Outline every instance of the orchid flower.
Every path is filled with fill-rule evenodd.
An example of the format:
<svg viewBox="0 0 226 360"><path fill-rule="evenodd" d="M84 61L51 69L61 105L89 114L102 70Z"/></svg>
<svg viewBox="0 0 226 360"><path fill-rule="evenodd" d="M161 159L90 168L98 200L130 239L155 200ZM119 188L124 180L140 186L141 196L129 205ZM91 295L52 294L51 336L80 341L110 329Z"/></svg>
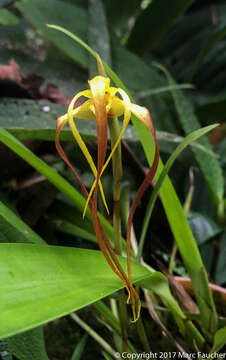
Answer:
<svg viewBox="0 0 226 360"><path fill-rule="evenodd" d="M75 95L70 104L67 113L57 119L56 136L56 147L60 155L63 159L71 168L81 186L87 201L84 210L83 217L85 214L88 205L90 208L95 231L99 246L111 268L122 281L128 292L128 302L131 296L132 302L132 308L134 321L138 320L141 306L140 299L133 286L131 278L130 257L130 233L134 213L139 202L144 192L151 182L155 174L158 163L158 147L151 117L147 109L136 104L132 104L129 97L124 90L110 85L110 79L101 71L103 75L99 75L88 81L90 89L84 90ZM112 157L120 142L133 113L147 128L150 132L155 143L155 155L152 167L151 167L133 202L128 222L127 245L127 259L128 277L121 266L100 222L97 211L97 196L99 188L103 202L107 211L109 211L105 198L103 187L101 181L101 177ZM59 141L61 129L68 123L76 141L88 162L95 179L91 189L89 193L78 175L68 159ZM97 135L98 158L96 165L76 126L75 118L86 119L96 119ZM110 154L106 159L107 144L108 118L113 118L123 116L121 131ZM82 97L87 98L81 105L76 107L76 101ZM98 65L99 71L102 63L99 60Z"/></svg>

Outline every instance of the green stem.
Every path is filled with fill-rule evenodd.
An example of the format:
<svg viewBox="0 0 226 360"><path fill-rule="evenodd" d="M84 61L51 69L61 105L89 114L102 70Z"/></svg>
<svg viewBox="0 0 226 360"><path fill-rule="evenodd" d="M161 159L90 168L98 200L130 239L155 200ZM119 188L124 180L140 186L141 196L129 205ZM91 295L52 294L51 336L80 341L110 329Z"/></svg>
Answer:
<svg viewBox="0 0 226 360"><path fill-rule="evenodd" d="M175 262L175 260L177 252L178 247L176 241L174 241L173 246L170 257L169 266L169 270L168 268L169 274L173 274L173 270Z"/></svg>
<svg viewBox="0 0 226 360"><path fill-rule="evenodd" d="M114 234L115 242L115 250L117 254L122 255L121 227L120 204L120 184L122 177L122 163L121 148L121 144L119 144L112 158L113 180L113 200L114 204L113 213L113 225L115 236ZM119 136L120 132L119 126L117 118L109 118L109 125L111 141L111 147L112 149L116 141Z"/></svg>
<svg viewBox="0 0 226 360"><path fill-rule="evenodd" d="M119 321L119 317L117 300L113 298L110 298L110 302L111 310L109 309L110 313L111 311L111 316L115 317L116 320L117 318L118 325L117 329L113 327L111 328L114 330L113 335L114 344L115 344L117 351L122 352L122 340L121 325ZM108 323L109 324L110 324L109 320Z"/></svg>
<svg viewBox="0 0 226 360"><path fill-rule="evenodd" d="M71 313L73 314L70 314L71 318L83 328L89 335L101 345L104 350L112 356L113 356L114 359L117 359L116 355L116 351L110 346L108 342L107 342L98 334L86 323L79 317L75 313Z"/></svg>
<svg viewBox="0 0 226 360"><path fill-rule="evenodd" d="M122 164L121 145L120 143L112 157L113 181L113 201L114 205L113 210L113 223L115 243L115 250L118 255L122 254L121 228L120 203L120 184L122 177ZM124 290L121 290L119 296L119 318L121 326L122 342L122 347L124 351L128 351L128 341L127 326L128 322L127 315L126 301L125 294ZM120 132L119 124L117 118L109 118L109 125L111 141L111 148L113 148L119 136Z"/></svg>
<svg viewBox="0 0 226 360"><path fill-rule="evenodd" d="M137 330L140 340L143 345L144 351L146 351L148 354L150 351L150 347L147 336L145 330L143 322L141 317L140 317L137 323Z"/></svg>

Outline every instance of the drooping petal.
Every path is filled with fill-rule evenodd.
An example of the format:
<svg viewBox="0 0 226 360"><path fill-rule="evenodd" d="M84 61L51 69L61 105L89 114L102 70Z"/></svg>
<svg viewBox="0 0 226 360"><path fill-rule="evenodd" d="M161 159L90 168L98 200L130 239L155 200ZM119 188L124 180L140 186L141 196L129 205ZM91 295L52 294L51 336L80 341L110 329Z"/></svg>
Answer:
<svg viewBox="0 0 226 360"><path fill-rule="evenodd" d="M116 256L109 240L108 239L99 219L96 207L94 204L94 201L90 201L89 206L91 211L94 227L95 232L98 242L100 248L108 263L111 268L120 279L126 288L130 298L130 291L128 283L128 279ZM62 147L60 143L60 133L62 129L68 120L63 116L57 119L56 128L56 147L59 154L62 158L72 170L82 189L85 197L88 198L88 193L86 188L84 184L74 168L70 162Z"/></svg>
<svg viewBox="0 0 226 360"><path fill-rule="evenodd" d="M134 214L139 203L145 192L150 185L155 175L158 166L159 156L159 149L153 124L151 116L148 110L144 107L139 106L132 103L131 109L132 113L139 119L143 122L146 127L150 132L152 136L153 140L155 144L155 152L154 159L152 165L147 174L144 180L140 186L132 203L130 211L128 220L127 233L127 259L128 277L131 282L131 276L130 253L130 240L132 223Z"/></svg>
<svg viewBox="0 0 226 360"><path fill-rule="evenodd" d="M95 115L93 111L92 104L93 106L93 101L94 100L90 99L88 100L87 100L81 105L76 109L75 108L75 112L73 109L73 118L76 117L80 119L95 119Z"/></svg>
<svg viewBox="0 0 226 360"><path fill-rule="evenodd" d="M81 104L81 105L74 108L72 112L72 116L74 117L76 116L79 118L84 119L82 118L89 119L93 119L95 118L95 114L93 112L90 107L92 103L92 100L86 100L86 101ZM90 98L91 96L91 91L89 90L84 90L86 91L79 92L73 99L74 107L76 102L80 97L84 96ZM68 113L67 113L63 115L62 114L61 119L66 122L64 123L68 122L69 118L68 117Z"/></svg>
<svg viewBox="0 0 226 360"><path fill-rule="evenodd" d="M56 136L55 140L56 148L58 152L61 157L71 169L76 178L80 185L86 198L88 197L88 193L84 184L74 168L69 160L62 147L60 143L60 133L62 129L67 122L67 118L65 119L62 117L61 117L57 119L56 126Z"/></svg>
<svg viewBox="0 0 226 360"><path fill-rule="evenodd" d="M131 104L131 111L138 119L142 121L147 128L151 133L154 138L155 136L155 132L153 124L150 113L147 108L135 104Z"/></svg>
<svg viewBox="0 0 226 360"><path fill-rule="evenodd" d="M95 232L98 242L100 248L108 263L111 268L120 279L126 288L128 293L130 297L130 291L128 285L128 280L126 275L120 264L108 239L100 222L97 211L95 208L93 201L90 201L89 204L92 216L94 227ZM72 165L69 160L62 147L60 143L59 136L60 138L60 132L68 120L61 117L57 119L56 130L56 147L59 154L62 158L72 170L81 187L86 198L88 198L88 193L86 188L81 179Z"/></svg>

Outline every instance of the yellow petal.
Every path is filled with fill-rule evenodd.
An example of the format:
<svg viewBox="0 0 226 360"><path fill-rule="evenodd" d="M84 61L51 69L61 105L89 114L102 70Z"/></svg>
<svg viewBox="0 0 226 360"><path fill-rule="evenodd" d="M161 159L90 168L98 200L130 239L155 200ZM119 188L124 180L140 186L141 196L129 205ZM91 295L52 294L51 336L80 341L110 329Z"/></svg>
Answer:
<svg viewBox="0 0 226 360"><path fill-rule="evenodd" d="M76 116L80 108L78 108L74 109L74 104L81 95L82 94L83 96L83 92L79 93L72 99L72 100L68 108L68 114L67 112L69 124L72 131L74 137L79 146L87 160L95 177L96 177L97 171L95 165L91 156L74 122L73 117L74 119L74 113Z"/></svg>
<svg viewBox="0 0 226 360"><path fill-rule="evenodd" d="M92 94L90 90L88 89L83 91L82 91L77 94L78 97L79 93L81 97L82 96L89 98L92 98Z"/></svg>
<svg viewBox="0 0 226 360"><path fill-rule="evenodd" d="M92 105L92 100L88 100L83 103L83 104L79 106L74 109L74 106L76 102L79 98L80 97L84 96L85 97L91 98L92 95L90 90L80 91L72 100L73 104L72 116L74 117L76 116L79 118L94 119L95 117L95 116L90 108L91 103ZM62 116L61 117L62 121L68 121L68 113ZM80 114L80 116L77 115Z"/></svg>
<svg viewBox="0 0 226 360"><path fill-rule="evenodd" d="M74 137L79 146L87 160L96 179L97 175L97 170L92 158L81 136L78 131L73 119L74 115L73 114L79 111L79 107L73 111L74 105L77 100L84 92L80 92L82 93L77 94L72 100L68 108L68 121ZM102 183L100 181L99 185L102 198L107 211L109 213L108 207L106 201L103 189Z"/></svg>
<svg viewBox="0 0 226 360"><path fill-rule="evenodd" d="M96 185L96 178L95 180L88 195L85 206L83 212L83 217L84 219L89 203L89 202L91 198ZM109 212L107 204L105 202L105 197L103 200L103 197L102 197L105 207L109 215ZM100 183L101 185L101 182Z"/></svg>
<svg viewBox="0 0 226 360"><path fill-rule="evenodd" d="M113 118L121 116L124 112L124 105L122 100L115 96L114 96L111 102L112 103L107 104L107 112L108 116Z"/></svg>
<svg viewBox="0 0 226 360"><path fill-rule="evenodd" d="M73 117L76 117L80 119L95 119L95 114L93 110L93 100L91 99L86 101L82 104L82 105L75 109L75 112L73 109Z"/></svg>
<svg viewBox="0 0 226 360"><path fill-rule="evenodd" d="M154 133L154 128L150 113L149 113L148 109L145 108L135 104L131 104L131 112L139 119L140 119L152 134Z"/></svg>

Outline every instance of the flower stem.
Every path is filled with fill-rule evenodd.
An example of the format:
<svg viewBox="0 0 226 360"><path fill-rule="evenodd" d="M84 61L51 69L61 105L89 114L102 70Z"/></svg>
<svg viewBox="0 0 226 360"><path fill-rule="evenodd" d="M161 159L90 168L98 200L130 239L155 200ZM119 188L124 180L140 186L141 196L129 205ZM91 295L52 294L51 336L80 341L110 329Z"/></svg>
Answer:
<svg viewBox="0 0 226 360"><path fill-rule="evenodd" d="M118 255L122 254L121 226L120 203L120 184L122 177L122 165L121 144L119 144L112 158L113 182L113 204L114 202L113 211L113 225L115 236L114 235L115 243L115 251ZM121 290L119 294L119 305L118 309L119 313L119 318L121 327L122 343L122 347L124 351L128 351L128 339L127 328L128 320L127 316L126 299L124 290ZM109 126L111 141L111 148L113 148L116 141L119 136L120 132L118 120L117 118L109 118L108 122Z"/></svg>
<svg viewBox="0 0 226 360"><path fill-rule="evenodd" d="M92 338L100 344L102 348L112 356L113 356L114 359L116 359L116 355L115 357L116 352L109 344L108 342L107 342L98 334L85 322L75 313L71 313L73 314L70 314L70 317L86 331Z"/></svg>
<svg viewBox="0 0 226 360"><path fill-rule="evenodd" d="M117 254L122 255L121 227L120 204L120 184L122 177L122 163L121 148L121 144L119 144L112 158L113 180L113 200L114 204L113 213L113 225L115 232L115 250ZM111 143L111 147L112 149L118 137L120 132L119 128L118 119L116 118L109 118L109 123L108 121L110 131Z"/></svg>

